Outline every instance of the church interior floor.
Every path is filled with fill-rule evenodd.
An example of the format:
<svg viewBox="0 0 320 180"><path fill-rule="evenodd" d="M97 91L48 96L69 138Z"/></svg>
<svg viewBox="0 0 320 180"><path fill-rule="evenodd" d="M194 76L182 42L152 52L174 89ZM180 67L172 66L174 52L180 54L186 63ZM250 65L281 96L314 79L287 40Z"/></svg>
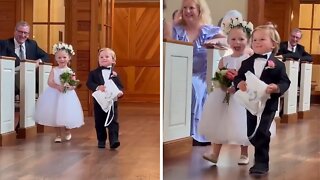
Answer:
<svg viewBox="0 0 320 180"><path fill-rule="evenodd" d="M142 180L149 180L160 179L160 118L159 103L119 103L120 138L121 145L117 150L111 151L108 146L108 141L106 149L101 149L97 148L97 143L93 117L86 117L84 126L78 129L71 130L72 134L72 140L67 142L58 143L54 143L55 134L53 129L45 128L45 132L29 139L19 139L15 145L0 147L0 180L49 180L53 179L66 180L81 180L120 179L133 180L137 179Z"/></svg>
<svg viewBox="0 0 320 180"><path fill-rule="evenodd" d="M210 146L202 147L193 147L192 152L188 154L178 155L174 158L164 160L163 176L165 180L175 180L179 179L190 180L246 180L254 179L268 180L290 180L294 179L299 180L316 180L320 179L320 105L312 105L311 109L312 117L307 119L299 119L297 123L285 124L277 123L277 132L275 137L271 139L269 173L263 177L254 177L249 174L249 169L253 164L253 159L254 149L251 145L249 148L249 153L250 161L249 165L239 166L237 162L240 156L240 146L232 145L224 145L221 150L220 156L217 164L215 165L203 159L202 158L203 153L209 151Z"/></svg>

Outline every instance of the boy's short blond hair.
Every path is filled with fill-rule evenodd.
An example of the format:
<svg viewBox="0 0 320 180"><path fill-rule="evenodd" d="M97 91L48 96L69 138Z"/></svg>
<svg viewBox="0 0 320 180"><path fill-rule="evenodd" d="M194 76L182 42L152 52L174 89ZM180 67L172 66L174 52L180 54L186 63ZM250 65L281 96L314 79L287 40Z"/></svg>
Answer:
<svg viewBox="0 0 320 180"><path fill-rule="evenodd" d="M98 52L98 57L102 51L106 51L110 52L114 63L116 63L116 55L114 51L110 48L101 48Z"/></svg>
<svg viewBox="0 0 320 180"><path fill-rule="evenodd" d="M276 29L273 25L261 25L257 27L253 30L252 37L253 35L255 32L255 31L260 30L264 30L269 32L269 35L271 39L275 44L275 48L273 49L272 53L276 54L278 52L280 44L280 40L281 42L280 36Z"/></svg>

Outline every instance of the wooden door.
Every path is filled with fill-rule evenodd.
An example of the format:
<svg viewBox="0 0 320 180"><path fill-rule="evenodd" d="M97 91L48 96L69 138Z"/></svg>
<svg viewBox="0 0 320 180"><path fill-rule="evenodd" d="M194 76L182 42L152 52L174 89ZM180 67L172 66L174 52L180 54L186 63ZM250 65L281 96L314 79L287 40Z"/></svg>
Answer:
<svg viewBox="0 0 320 180"><path fill-rule="evenodd" d="M127 3L115 2L114 22L112 47L115 51L117 56L116 72L117 71L125 87L125 95L121 101L139 101L160 102L160 2L137 2Z"/></svg>

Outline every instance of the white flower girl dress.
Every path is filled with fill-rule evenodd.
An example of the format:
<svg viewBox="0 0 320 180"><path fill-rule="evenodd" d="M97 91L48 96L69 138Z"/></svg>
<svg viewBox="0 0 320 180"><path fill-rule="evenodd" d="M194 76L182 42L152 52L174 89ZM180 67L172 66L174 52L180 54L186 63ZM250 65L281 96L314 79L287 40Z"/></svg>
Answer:
<svg viewBox="0 0 320 180"><path fill-rule="evenodd" d="M36 123L47 126L58 127L65 127L69 129L81 127L84 123L83 112L81 105L75 90L69 90L65 93L59 92L58 90L51 87L48 87L40 96L37 101L36 106L34 117ZM66 71L71 70L70 68L65 68L53 67L54 77L54 83L61 85L60 78L60 74Z"/></svg>

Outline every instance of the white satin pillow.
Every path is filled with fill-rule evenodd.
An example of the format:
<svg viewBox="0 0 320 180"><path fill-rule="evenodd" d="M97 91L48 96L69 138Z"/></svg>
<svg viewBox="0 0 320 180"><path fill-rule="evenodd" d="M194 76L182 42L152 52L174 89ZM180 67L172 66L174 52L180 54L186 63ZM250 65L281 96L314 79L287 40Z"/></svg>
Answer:
<svg viewBox="0 0 320 180"><path fill-rule="evenodd" d="M252 73L249 71L245 73L247 86L247 91L243 91L239 90L235 93L235 97L239 103L247 109L251 114L256 115L260 114L261 115L264 109L266 102L270 97L270 96L271 95L266 93L266 89L268 85L259 79Z"/></svg>

